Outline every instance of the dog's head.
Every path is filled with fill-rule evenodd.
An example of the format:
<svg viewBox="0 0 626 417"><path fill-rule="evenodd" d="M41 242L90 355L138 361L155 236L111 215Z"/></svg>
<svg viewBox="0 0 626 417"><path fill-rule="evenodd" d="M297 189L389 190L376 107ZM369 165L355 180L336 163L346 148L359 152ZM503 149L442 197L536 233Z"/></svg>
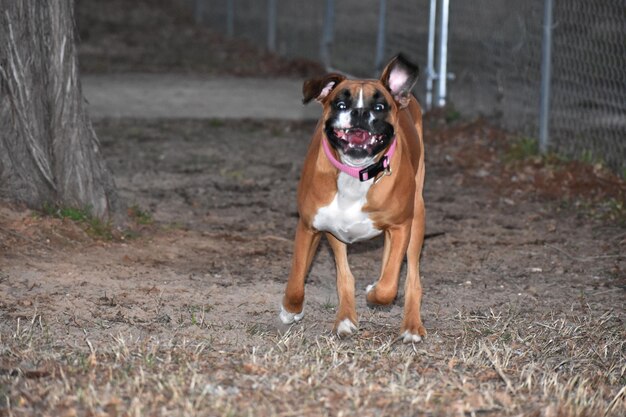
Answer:
<svg viewBox="0 0 626 417"><path fill-rule="evenodd" d="M315 99L323 105L324 131L330 143L339 153L343 161L354 166L360 166L368 164L381 152L389 146L394 136L398 110L408 106L410 93L417 80L418 67L399 54L384 69L380 80L349 80L342 75L333 73L306 81L303 86L303 104Z"/></svg>

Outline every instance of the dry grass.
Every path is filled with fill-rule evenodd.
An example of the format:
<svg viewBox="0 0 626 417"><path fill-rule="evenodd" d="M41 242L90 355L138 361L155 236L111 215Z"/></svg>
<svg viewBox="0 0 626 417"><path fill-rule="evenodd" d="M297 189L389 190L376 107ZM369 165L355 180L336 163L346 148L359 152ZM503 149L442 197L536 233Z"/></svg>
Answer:
<svg viewBox="0 0 626 417"><path fill-rule="evenodd" d="M152 235L134 246L108 242L96 248L79 228L61 229L62 219L35 219L5 214L5 238L0 240L1 262L13 267L0 275L0 416L248 416L303 416L376 415L577 417L626 415L626 336L622 254L625 234L611 226L599 226L555 217L520 198L502 206L475 205L448 176L457 175L458 168L446 162L456 149L430 143L430 176L445 181L431 192L431 225L447 234L427 242L424 271L427 286L424 315L430 334L423 344L407 346L397 341L401 308L384 312L359 310L361 331L354 339L340 340L329 334L335 303L318 276L334 270L331 259L309 283L319 296L307 298L307 316L303 323L287 329L277 328L276 305L284 284L275 282L287 266L290 242L283 229L291 217L287 204L245 211L271 199L240 183L240 178L221 179L213 189L222 209L194 192L197 183L216 181L214 173L186 175L188 183L164 195L152 163L130 169L120 164L116 171L155 175L147 202L161 200L175 207L175 219L184 220L201 231L167 231L168 238ZM151 129L149 146L135 140L108 141L113 160L138 153L136 144L151 151L164 174L177 173L191 161L187 155L206 151L202 146L221 147L223 141L206 141L206 124L187 125L183 135L173 133L179 126L170 122ZM269 156L282 153L285 139L245 125L235 128L225 125L212 132L217 138L228 137L233 149L249 150L241 144L264 144ZM270 158L243 152L230 154L232 173ZM278 159L275 178L291 177L291 163ZM354 253L361 276L372 265L366 262L370 252ZM480 207L485 217L464 218L456 214L468 207ZM544 221L512 222L508 218L530 214L546 217ZM177 205L179 188L196 197L186 205ZM280 195L290 194L292 179L275 183ZM506 284L518 297L490 294ZM92 245L90 256L80 257L77 249ZM442 203L447 194L456 195L457 205ZM527 272L529 266L544 267L545 275ZM175 148L168 165L158 157ZM183 217L195 204L201 207L193 217ZM269 244L279 246L276 250L258 251ZM245 297L258 296L247 308ZM448 224L454 214L460 226ZM49 263L35 263L44 254ZM262 226L250 219L263 217ZM325 264L322 250L317 265ZM146 189L130 189L138 196ZM473 285L464 285L468 273Z"/></svg>
<svg viewBox="0 0 626 417"><path fill-rule="evenodd" d="M445 321L439 330L435 329L424 344L408 346L396 342L395 330L376 322L375 314L364 320L360 334L352 340L340 340L313 326L297 325L280 334L251 324L241 328L242 334L259 333L272 343L265 347L255 346L217 345L211 340L213 323L196 322L207 329L207 338L202 340L174 340L140 339L131 335L111 335L108 343L94 345L86 335L83 340L67 340L51 319L35 314L32 319L3 324L0 334L0 416L44 415L129 416L159 415L176 416L209 415L223 416L414 415L451 416L506 415L539 416L621 416L626 414L626 336L623 318L613 312L572 311L543 317L512 311L461 312Z"/></svg>

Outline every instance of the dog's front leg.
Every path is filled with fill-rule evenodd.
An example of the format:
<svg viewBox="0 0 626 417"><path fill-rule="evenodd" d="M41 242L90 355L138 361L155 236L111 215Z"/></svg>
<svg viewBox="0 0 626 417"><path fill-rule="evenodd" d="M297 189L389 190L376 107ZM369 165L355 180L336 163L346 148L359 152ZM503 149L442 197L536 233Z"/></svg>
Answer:
<svg viewBox="0 0 626 417"><path fill-rule="evenodd" d="M320 238L320 234L306 226L301 218L297 226L292 264L290 273L286 287L280 314L281 321L285 324L289 324L302 319L303 315L304 288L305 278L319 243Z"/></svg>
<svg viewBox="0 0 626 417"><path fill-rule="evenodd" d="M327 238L333 251L337 270L337 290L339 302L334 330L339 337L348 336L357 330L357 318L355 304L355 280L350 270L347 258L347 245L333 236L331 233L326 233Z"/></svg>
<svg viewBox="0 0 626 417"><path fill-rule="evenodd" d="M385 244L381 275L378 281L374 284L367 287L367 303L375 305L388 305L392 303L397 295L400 269L408 246L410 236L411 222L409 221L400 225L389 228L385 233Z"/></svg>

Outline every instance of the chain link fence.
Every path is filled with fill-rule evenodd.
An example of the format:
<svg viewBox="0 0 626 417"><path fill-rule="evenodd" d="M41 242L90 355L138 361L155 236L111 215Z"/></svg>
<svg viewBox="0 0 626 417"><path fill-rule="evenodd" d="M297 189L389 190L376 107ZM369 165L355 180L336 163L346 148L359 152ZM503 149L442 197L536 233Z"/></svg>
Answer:
<svg viewBox="0 0 626 417"><path fill-rule="evenodd" d="M190 0L195 8L197 21L223 33L247 39L287 57L299 57L322 61L329 67L357 76L377 76L377 53L383 52L383 62L400 51L419 64L423 74L426 67L429 10L430 0ZM554 2L552 33L552 63L549 126L549 148L564 156L594 162L603 162L621 174L626 175L626 0L569 0ZM544 0L480 0L466 1L450 0L447 70L455 76L448 84L449 100L461 114L469 116L485 115L496 120L504 127L522 136L537 138L538 131L543 30ZM384 12L384 43L380 45L380 12ZM425 90L423 81L416 89L417 97L423 100Z"/></svg>
<svg viewBox="0 0 626 417"><path fill-rule="evenodd" d="M573 155L592 160L604 159L626 176L626 1L620 0L588 1L580 0L564 2L555 2L553 41L553 69L550 120L553 147L567 155Z"/></svg>

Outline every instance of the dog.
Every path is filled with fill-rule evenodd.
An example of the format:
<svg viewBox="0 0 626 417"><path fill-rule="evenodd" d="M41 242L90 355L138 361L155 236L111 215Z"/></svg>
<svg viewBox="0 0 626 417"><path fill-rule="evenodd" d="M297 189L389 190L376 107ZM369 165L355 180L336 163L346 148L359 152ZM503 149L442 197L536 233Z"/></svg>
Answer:
<svg viewBox="0 0 626 417"><path fill-rule="evenodd" d="M381 275L375 283L367 287L366 296L369 305L390 305L396 297L401 266L406 253L407 259L404 311L400 334L405 343L419 342L426 334L420 315L422 291L419 272L420 254L424 239L425 215L423 188L425 171L421 108L411 92L418 78L418 68L401 54L392 59L385 68L379 80L353 80L335 72L305 81L303 85L303 104L315 100L322 104L323 114L316 127L304 162L297 192L299 219L296 229L293 258L279 317L287 325L303 319L304 285L306 276L323 232L326 236L334 254L337 272L337 290L339 303L333 331L340 337L352 335L358 328L355 304L355 280L348 265L346 245L385 234Z"/></svg>

